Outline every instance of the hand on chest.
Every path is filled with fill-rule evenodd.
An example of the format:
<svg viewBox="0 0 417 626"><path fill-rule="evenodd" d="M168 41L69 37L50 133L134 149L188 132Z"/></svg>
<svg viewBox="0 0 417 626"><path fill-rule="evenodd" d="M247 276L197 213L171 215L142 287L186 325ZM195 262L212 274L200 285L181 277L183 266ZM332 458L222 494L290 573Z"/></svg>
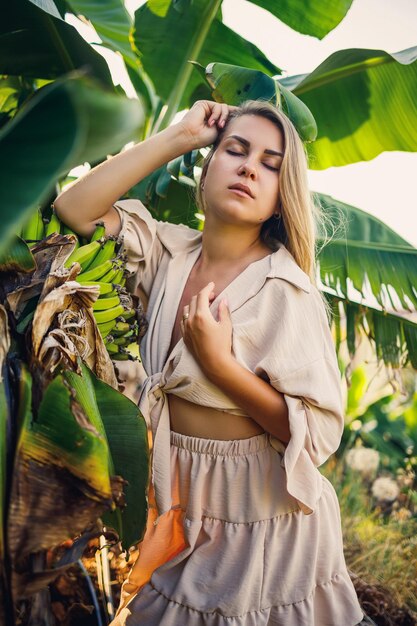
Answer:
<svg viewBox="0 0 417 626"><path fill-rule="evenodd" d="M197 296L207 286L210 281L203 277L194 277L190 276L184 288L179 304L174 324L171 343L170 350L176 345L182 336L181 327L181 321L185 311L189 310L192 298ZM213 291L208 296L208 302L210 306L220 293L225 289L232 279L226 282L223 277L221 281L220 279L215 283Z"/></svg>

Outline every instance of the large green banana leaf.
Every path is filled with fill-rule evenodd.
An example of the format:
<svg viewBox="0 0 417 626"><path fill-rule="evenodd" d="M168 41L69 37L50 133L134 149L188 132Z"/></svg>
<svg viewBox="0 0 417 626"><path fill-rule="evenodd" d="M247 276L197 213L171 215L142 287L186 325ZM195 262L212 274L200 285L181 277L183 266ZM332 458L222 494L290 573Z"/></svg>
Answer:
<svg viewBox="0 0 417 626"><path fill-rule="evenodd" d="M128 482L123 489L126 506L123 510L117 509L110 514L105 515L106 523L116 529L125 550L141 539L145 529L147 513L147 502L146 495L148 483L149 463L149 455L146 423L136 404L96 377L86 366L82 365L82 378L73 372L66 372L65 377L75 391L83 409L102 437L106 439L110 455L110 470L112 475L120 476Z"/></svg>
<svg viewBox="0 0 417 626"><path fill-rule="evenodd" d="M335 327L336 348L338 352L341 344L342 334L340 305L342 309L346 320L346 337L348 349L352 359L356 351L356 347L361 339L362 330L374 345L378 360L382 360L386 364L396 368L403 367L408 363L417 370L417 322L402 316L378 310L372 307L351 300L347 300L323 290L332 306L334 327Z"/></svg>
<svg viewBox="0 0 417 626"><path fill-rule="evenodd" d="M112 512L106 512L103 517L103 521L106 525L114 528L120 537L124 550L142 539L146 524L147 514L147 500L146 496L148 484L149 462L149 455L146 424L135 403L121 394L116 394L112 388L94 376L91 376L98 407L108 441L116 475L122 476L128 483L124 489L127 506L121 510L119 508Z"/></svg>
<svg viewBox="0 0 417 626"><path fill-rule="evenodd" d="M110 458L108 445L99 423L98 411L89 397L83 397L87 392L81 378L71 372L65 372L55 377L45 390L36 418L32 414L32 379L25 365L21 363L21 386L19 412L22 423L16 451L8 526L9 530L9 547L15 569L21 569L24 559L30 554L57 544L81 532L107 509L113 505L112 488L110 478Z"/></svg>
<svg viewBox="0 0 417 626"><path fill-rule="evenodd" d="M417 309L417 249L410 244L380 220L355 207L339 201L324 194L316 194L326 215L337 228L334 236L328 244L321 248L319 259L321 279L326 286L335 290L345 298L349 298L348 279L354 286L364 298L370 289L380 306L386 308L413 310ZM331 234L332 228L328 225L327 234ZM392 291L397 295L397 302L392 296ZM390 284L390 289L385 288Z"/></svg>
<svg viewBox="0 0 417 626"><path fill-rule="evenodd" d="M105 46L112 50L120 52L125 60L133 69L140 65L139 57L134 53L130 41L130 31L133 26L133 22L125 6L123 0L102 0L99 2L91 2L91 0L67 0L67 9L72 10L75 15L83 16L89 20Z"/></svg>
<svg viewBox="0 0 417 626"><path fill-rule="evenodd" d="M318 131L317 140L309 146L310 164L311 169L322 169L372 159L384 151L417 151L417 143L417 47L391 54L381 50L349 49L335 52L309 74L281 79L281 83L293 91L310 109L317 123Z"/></svg>
<svg viewBox="0 0 417 626"><path fill-rule="evenodd" d="M20 389L17 421L21 425L15 459L8 522L8 543L13 566L16 597L33 593L54 577L54 569L37 573L28 573L26 559L30 554L56 546L68 538L85 531L107 510L126 502L128 512L122 514L121 524L115 529L124 534L122 538L127 548L141 537L146 519L146 491L148 475L147 433L144 421L136 405L124 396L96 378L89 369L82 365L82 376L72 371L64 371L53 379L44 392L36 416L32 416L32 379L25 365L20 364ZM124 489L124 478L115 472L115 464L124 469L129 462L130 491ZM118 458L118 454L123 454L122 445L130 441L127 460ZM132 449L142 457L139 463L132 462ZM111 430L117 415L121 434Z"/></svg>
<svg viewBox="0 0 417 626"><path fill-rule="evenodd" d="M98 2L92 2L88 0L72 0L67 3L67 10L72 10L74 14L88 20L95 29L102 41L102 45L121 54L124 60L129 76L146 113L147 123L144 127L144 134L139 139L143 139L147 135L151 125L152 119L160 101L149 78L144 71L138 51L134 49L133 40L133 22L122 0L102 0Z"/></svg>
<svg viewBox="0 0 417 626"><path fill-rule="evenodd" d="M49 12L45 11L26 0L15 0L7 3L7 9L2 10L2 18L0 22L0 74L23 75L27 78L55 78L74 69L88 68L89 74L98 79L113 92L114 88L108 66L103 57L98 53L85 41L74 27L60 19L58 11L52 16L54 2L48 1Z"/></svg>
<svg viewBox="0 0 417 626"><path fill-rule="evenodd" d="M199 73L194 71L190 61L196 61L205 66L213 61L229 63L263 71L268 74L280 74L281 70L268 60L266 56L254 45L235 33L222 23L220 11L221 1L209 2L202 0L196 0L181 13L175 9L175 3L170 3L167 12L159 11L160 3L148 2L135 12L135 21L134 42L141 55L143 67L153 82L159 96L167 103L170 114L164 118L163 126L167 125L177 111L189 107L196 98L196 92L201 97L211 98L210 92Z"/></svg>
<svg viewBox="0 0 417 626"><path fill-rule="evenodd" d="M90 21L106 47L121 53L126 63L132 81L139 96L142 96L147 107L151 111L151 102L156 100L152 86L143 71L140 59L142 50L133 50L130 39L131 19L121 0L103 0L99 2L91 2L84 0L68 0L65 8ZM350 7L352 0L324 0L320 4L311 1L297 0L287 0L277 3L272 0L251 0L256 4L280 19L292 28L302 33L321 38L337 26L344 17ZM160 17L165 17L171 5L174 11L173 17L179 20L192 9L193 1L173 2L169 0L150 0L147 4L148 10ZM221 4L218 0L204 3L208 12L221 18L220 8ZM194 97L206 97L203 83L195 92ZM46 10L42 0L31 0ZM208 28L207 20L202 24L202 31ZM198 34L201 41L208 32ZM53 7L50 12L54 14Z"/></svg>
<svg viewBox="0 0 417 626"><path fill-rule="evenodd" d="M315 0L281 0L278 2L275 0L248 0L251 2L265 9L270 12L293 29L301 33L313 36L321 39L339 24L344 18L352 3L352 0L322 0L318 2Z"/></svg>
<svg viewBox="0 0 417 626"><path fill-rule="evenodd" d="M70 169L87 161L95 161L121 149L128 141L136 138L143 123L143 114L139 103L104 91L92 80L75 73L66 78L58 80L38 90L31 100L24 105L15 116L0 132L0 187L2 191L2 201L0 209L0 251L6 244L8 239L19 229L28 213L47 199L53 191L57 180L65 175Z"/></svg>

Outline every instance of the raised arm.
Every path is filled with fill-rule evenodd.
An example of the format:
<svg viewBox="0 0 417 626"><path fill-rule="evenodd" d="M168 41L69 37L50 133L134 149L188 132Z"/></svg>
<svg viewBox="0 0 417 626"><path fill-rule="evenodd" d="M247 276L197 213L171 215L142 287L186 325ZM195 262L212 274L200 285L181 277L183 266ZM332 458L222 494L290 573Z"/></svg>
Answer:
<svg viewBox="0 0 417 626"><path fill-rule="evenodd" d="M229 112L234 107L205 100L201 100L196 102L190 110L179 123L173 125L129 149L114 156L98 165L61 193L54 202L55 209L60 219L81 236L90 236L94 230L96 221L104 220L108 234L118 235L120 231L120 218L112 205L133 186L159 167L171 160L187 152L213 143Z"/></svg>
<svg viewBox="0 0 417 626"><path fill-rule="evenodd" d="M120 220L117 212L112 205L132 187L152 172L172 159L193 149L191 139L184 130L181 124L175 124L127 150L116 155L96 166L72 185L59 194L54 203L55 210L60 219L77 233L83 236L90 236L94 230L97 220L104 220L108 234L118 235L121 227Z"/></svg>

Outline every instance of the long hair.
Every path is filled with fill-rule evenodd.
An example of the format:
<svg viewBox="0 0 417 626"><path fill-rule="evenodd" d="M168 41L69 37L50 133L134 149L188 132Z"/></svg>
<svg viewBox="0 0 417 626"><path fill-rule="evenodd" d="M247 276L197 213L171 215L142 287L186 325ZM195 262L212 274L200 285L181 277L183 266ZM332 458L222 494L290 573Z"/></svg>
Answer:
<svg viewBox="0 0 417 626"><path fill-rule="evenodd" d="M309 190L307 177L308 161L307 151L294 126L288 117L279 109L267 101L257 100L247 100L230 113L224 128L219 130L218 136L204 160L200 179L196 189L196 203L199 210L205 212L205 203L201 185L205 178L210 161L231 121L244 115L254 115L263 117L271 121L282 132L284 143L284 153L279 176L279 193L278 208L281 214L281 221L276 220L273 216L262 224L260 235L261 240L274 251L279 247L279 242L283 243L303 271L309 276L312 283L316 286L316 256L317 234L320 230L321 234L326 232L325 228L319 228L328 220L317 201Z"/></svg>

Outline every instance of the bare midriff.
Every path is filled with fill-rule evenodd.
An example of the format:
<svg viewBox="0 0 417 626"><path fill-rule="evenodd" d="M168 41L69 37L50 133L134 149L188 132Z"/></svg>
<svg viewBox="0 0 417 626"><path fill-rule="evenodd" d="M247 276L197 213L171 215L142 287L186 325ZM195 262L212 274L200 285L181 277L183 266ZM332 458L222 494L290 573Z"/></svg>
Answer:
<svg viewBox="0 0 417 626"><path fill-rule="evenodd" d="M171 430L181 434L195 437L212 439L225 440L243 439L255 436L264 432L263 428L250 417L237 415L197 404L191 402L173 394L168 394L169 407L171 426Z"/></svg>

